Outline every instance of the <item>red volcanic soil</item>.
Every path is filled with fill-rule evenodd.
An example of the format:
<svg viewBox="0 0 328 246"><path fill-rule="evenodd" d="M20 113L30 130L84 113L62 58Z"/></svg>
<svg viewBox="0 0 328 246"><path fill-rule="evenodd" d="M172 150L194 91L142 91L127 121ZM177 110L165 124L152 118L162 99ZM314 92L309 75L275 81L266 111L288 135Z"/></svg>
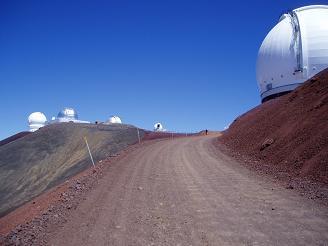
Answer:
<svg viewBox="0 0 328 246"><path fill-rule="evenodd" d="M28 132L24 131L26 132L20 132L7 138L0 141L0 146L7 144L14 141L27 135L31 133L32 132Z"/></svg>
<svg viewBox="0 0 328 246"><path fill-rule="evenodd" d="M119 160L135 149L152 143L147 141L146 141L139 144L132 145L116 154L97 163L95 168L91 167L68 179L63 183L56 186L4 216L0 218L0 245L31 245L34 239L37 238L42 241L42 237L49 231L59 226L66 221L66 217L70 210L75 208L80 201L84 199L87 194L88 190L92 189L98 182L99 178L103 176L108 170L112 163ZM48 228L49 224L53 225L49 228Z"/></svg>
<svg viewBox="0 0 328 246"><path fill-rule="evenodd" d="M147 131L144 136L142 140L151 140L156 139L169 138L174 137L172 138L180 137L184 137L188 136L199 135L199 133L179 133L163 132Z"/></svg>
<svg viewBox="0 0 328 246"><path fill-rule="evenodd" d="M165 132L147 131L146 130L144 137L141 139L144 140L150 140L168 138L172 138L192 136L206 135L206 130L202 130L202 131L195 133L179 133ZM213 135L213 134L217 135L221 133L222 132L216 131L208 130L207 135Z"/></svg>
<svg viewBox="0 0 328 246"><path fill-rule="evenodd" d="M326 186L328 183L328 68L309 80L292 92L276 99L273 99L258 106L237 118L218 140L229 148L235 156L246 157L251 159L252 166L260 170L265 170L275 176L284 176L292 180L302 179L312 182L318 182Z"/></svg>
<svg viewBox="0 0 328 246"><path fill-rule="evenodd" d="M95 168L89 168L68 179L64 182L50 189L39 196L19 207L5 216L0 218L0 245L11 245L15 243L25 245L29 245L37 236L42 242L42 237L50 230L60 225L65 222L67 213L78 204L81 200L85 199L88 190L92 189L97 183L100 177L102 177L112 163L119 160L135 149L152 144L156 141L161 141L162 138L168 138L172 137L172 133L147 132L142 139L141 144L134 144L124 149L118 153L98 162ZM186 136L186 134L173 133L173 138ZM52 228L47 228L48 224L52 224ZM190 137L192 134L188 134Z"/></svg>

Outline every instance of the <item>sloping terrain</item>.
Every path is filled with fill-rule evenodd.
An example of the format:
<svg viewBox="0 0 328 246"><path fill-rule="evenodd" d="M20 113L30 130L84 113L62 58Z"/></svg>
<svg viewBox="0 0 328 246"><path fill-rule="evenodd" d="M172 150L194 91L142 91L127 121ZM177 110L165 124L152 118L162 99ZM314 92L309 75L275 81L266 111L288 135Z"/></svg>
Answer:
<svg viewBox="0 0 328 246"><path fill-rule="evenodd" d="M84 140L84 135L87 139L95 162L96 162L114 154L132 144L138 141L137 131L135 127L127 125L98 125L66 123L61 123L47 126L32 134L27 135L15 141L6 144L0 147L0 215L4 215L10 211L46 190L62 182L66 179L78 173L92 165ZM144 131L140 130L141 138L144 134Z"/></svg>
<svg viewBox="0 0 328 246"><path fill-rule="evenodd" d="M74 181L70 180L70 190L60 193L61 201L53 206L27 224L19 225L2 239L4 245L126 245L291 245L325 245L328 240L328 208L311 200L306 199L293 190L287 190L276 183L249 170L217 149L213 142L219 135L211 135L146 141L139 145L115 161L105 160L96 168L97 172L89 172L93 176L85 180L81 177ZM89 179L95 180L91 189ZM34 206L38 206L41 202L36 200ZM104 169L98 169L104 163Z"/></svg>
<svg viewBox="0 0 328 246"><path fill-rule="evenodd" d="M20 132L7 138L0 141L0 146L7 144L23 137L29 134L31 134L31 132L29 132L23 131L25 132Z"/></svg>
<svg viewBox="0 0 328 246"><path fill-rule="evenodd" d="M262 104L237 118L219 140L225 144L230 150L261 161L257 162L257 168L261 168L265 166L275 169L275 174L284 173L293 178L305 178L322 183L328 184L328 68L309 80L294 91L284 96L274 99Z"/></svg>

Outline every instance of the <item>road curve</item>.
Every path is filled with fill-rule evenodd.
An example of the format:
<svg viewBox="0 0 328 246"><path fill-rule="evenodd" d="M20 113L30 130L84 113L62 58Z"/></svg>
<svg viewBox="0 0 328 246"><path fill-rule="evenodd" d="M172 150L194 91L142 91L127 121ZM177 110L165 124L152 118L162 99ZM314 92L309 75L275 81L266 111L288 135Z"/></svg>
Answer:
<svg viewBox="0 0 328 246"><path fill-rule="evenodd" d="M213 145L214 136L202 136L156 141L152 144L135 150L111 166L99 183L79 205L64 225L50 236L49 245L328 245L328 209L302 197L292 190L287 190L253 173L216 149Z"/></svg>

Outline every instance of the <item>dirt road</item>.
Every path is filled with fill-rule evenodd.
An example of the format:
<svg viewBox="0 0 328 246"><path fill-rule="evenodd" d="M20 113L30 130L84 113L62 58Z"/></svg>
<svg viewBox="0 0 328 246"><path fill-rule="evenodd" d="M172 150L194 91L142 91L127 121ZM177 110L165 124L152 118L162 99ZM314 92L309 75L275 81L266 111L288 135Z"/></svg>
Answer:
<svg viewBox="0 0 328 246"><path fill-rule="evenodd" d="M214 136L203 136L159 141L136 150L111 166L108 172L72 214L62 228L51 234L49 244L54 245L328 245L328 209L302 197L292 190L288 190L251 172L217 150L212 144Z"/></svg>

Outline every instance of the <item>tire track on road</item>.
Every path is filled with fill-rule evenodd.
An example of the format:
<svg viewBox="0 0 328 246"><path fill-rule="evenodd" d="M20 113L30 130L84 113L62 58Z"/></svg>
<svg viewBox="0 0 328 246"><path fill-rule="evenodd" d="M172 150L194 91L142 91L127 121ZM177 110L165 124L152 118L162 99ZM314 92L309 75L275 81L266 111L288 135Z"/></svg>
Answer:
<svg viewBox="0 0 328 246"><path fill-rule="evenodd" d="M212 147L214 136L202 136L156 141L137 149L111 166L101 180L99 184L77 208L68 219L67 223L50 237L49 244L58 245L246 245L324 245L328 240L328 209L300 196L295 192L286 190L248 170L232 159Z"/></svg>

